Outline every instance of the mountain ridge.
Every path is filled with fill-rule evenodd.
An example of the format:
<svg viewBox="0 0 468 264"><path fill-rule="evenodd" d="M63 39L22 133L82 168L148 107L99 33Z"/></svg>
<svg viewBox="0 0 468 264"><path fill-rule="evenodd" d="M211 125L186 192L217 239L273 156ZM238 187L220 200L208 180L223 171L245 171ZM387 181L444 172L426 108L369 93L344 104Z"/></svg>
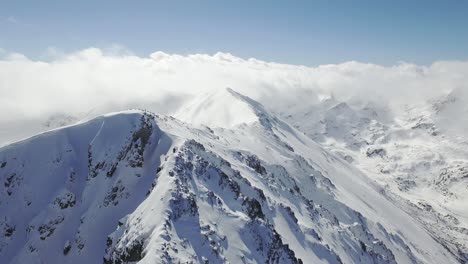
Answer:
<svg viewBox="0 0 468 264"><path fill-rule="evenodd" d="M103 116L86 123L52 131L0 149L1 180L9 184L2 193L3 233L0 256L13 263L46 261L71 263L86 261L113 263L140 261L144 263L154 262L167 263L179 261L205 262L292 263L325 262L332 263L349 262L376 263L458 261L453 255L429 236L421 225L382 196L380 188L345 161L323 149L309 138L259 107L255 115L263 118L263 122L248 123L230 128L201 126L197 127L167 116L160 116L144 111L130 111ZM23 200L23 211L32 210L30 204L41 203L45 211L31 219L13 209L15 199ZM49 184L50 191L31 188L52 180L55 184ZM52 155L41 154L41 149L47 149ZM107 221L115 223L113 227L102 224Z"/></svg>

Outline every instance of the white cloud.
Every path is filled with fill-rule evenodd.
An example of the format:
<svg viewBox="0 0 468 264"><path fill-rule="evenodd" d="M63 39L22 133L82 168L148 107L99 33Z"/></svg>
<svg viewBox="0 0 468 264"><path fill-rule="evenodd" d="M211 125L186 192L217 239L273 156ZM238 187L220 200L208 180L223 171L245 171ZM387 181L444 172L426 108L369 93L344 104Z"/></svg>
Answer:
<svg viewBox="0 0 468 264"><path fill-rule="evenodd" d="M14 16L10 15L11 16L0 16L0 24L12 25L25 26L29 27L34 26L34 25L21 20Z"/></svg>
<svg viewBox="0 0 468 264"><path fill-rule="evenodd" d="M14 16L8 16L6 19L7 22L15 24L19 22L18 21Z"/></svg>
<svg viewBox="0 0 468 264"><path fill-rule="evenodd" d="M427 66L422 66L404 63L389 67L352 61L340 64L315 67L298 66L264 62L254 59L245 60L226 53L218 53L212 56L204 54L195 54L186 56L156 52L147 57L138 57L118 45L114 49L106 50L91 48L67 54L52 50L51 60L46 61L33 61L20 54L10 54L0 61L0 123L4 124L9 121L44 117L59 112L69 114L83 113L93 109L99 112L119 110L137 106L149 108L157 112L170 113L179 106L182 101L191 95L210 90L231 87L235 90L260 101L271 108L280 105L309 104L321 97L331 94L340 99L357 103L361 101L392 105L424 100L448 92L454 88L467 90L468 81L468 61L440 61Z"/></svg>

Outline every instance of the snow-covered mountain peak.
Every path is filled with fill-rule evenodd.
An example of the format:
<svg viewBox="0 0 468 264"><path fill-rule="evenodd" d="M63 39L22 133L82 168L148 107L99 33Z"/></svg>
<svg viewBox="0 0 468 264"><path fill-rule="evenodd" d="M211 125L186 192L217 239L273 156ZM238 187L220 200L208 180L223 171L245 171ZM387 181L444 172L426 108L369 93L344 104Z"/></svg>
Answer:
<svg viewBox="0 0 468 264"><path fill-rule="evenodd" d="M140 111L130 111L103 116L85 123L48 132L0 149L0 180L4 183L0 195L1 228L0 257L5 263L94 263L102 261L109 263L137 262L146 263L357 263L456 263L456 257L429 235L422 226L385 197L383 191L351 165L336 157L267 112L257 103L226 89L230 96L249 104L249 109L258 117L260 113L266 115L270 127L254 122L228 129L196 127L173 118Z"/></svg>
<svg viewBox="0 0 468 264"><path fill-rule="evenodd" d="M197 96L188 103L187 106L182 108L174 114L175 117L185 122L193 124L210 126L211 127L218 127L231 128L243 124L247 124L259 121L259 115L262 115L265 111L263 107L257 102L237 92L230 88L223 88Z"/></svg>

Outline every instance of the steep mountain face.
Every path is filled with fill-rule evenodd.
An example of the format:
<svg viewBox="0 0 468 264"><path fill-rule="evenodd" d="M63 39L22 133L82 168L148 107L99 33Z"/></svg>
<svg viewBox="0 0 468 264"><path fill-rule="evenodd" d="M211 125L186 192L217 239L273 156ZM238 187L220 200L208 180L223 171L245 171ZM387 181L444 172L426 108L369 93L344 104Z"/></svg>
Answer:
<svg viewBox="0 0 468 264"><path fill-rule="evenodd" d="M0 149L0 179L3 183L0 198L0 256L2 263L280 263L458 263L461 259L419 221L400 208L394 199L353 165L321 147L305 135L270 113L260 104L231 90L226 90L207 98L211 106L202 108L206 101L198 99L177 116L181 119L197 119L191 125L174 118L141 111L129 111L106 115L85 123L47 132ZM210 127L204 125L213 109L226 112L218 114L229 118L220 118ZM235 102L233 108L225 107L225 101ZM238 108L242 109L242 117L234 116Z"/></svg>

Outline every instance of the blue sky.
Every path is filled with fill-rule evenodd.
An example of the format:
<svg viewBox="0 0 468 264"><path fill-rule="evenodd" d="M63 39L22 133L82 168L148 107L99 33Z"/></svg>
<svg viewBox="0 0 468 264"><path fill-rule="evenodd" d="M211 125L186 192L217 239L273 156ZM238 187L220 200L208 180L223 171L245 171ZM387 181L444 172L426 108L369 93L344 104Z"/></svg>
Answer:
<svg viewBox="0 0 468 264"><path fill-rule="evenodd" d="M228 52L241 57L253 57L264 60L296 64L315 65L342 62L352 60L390 65L401 61L428 64L437 60L468 60L468 0L422 1L418 0L408 1L392 0L344 1L243 1L118 1L46 1L0 0L0 48L9 52L20 52L32 58L42 58L49 47L66 52L92 47L108 48L116 44L123 46L141 57L158 50L177 54Z"/></svg>

